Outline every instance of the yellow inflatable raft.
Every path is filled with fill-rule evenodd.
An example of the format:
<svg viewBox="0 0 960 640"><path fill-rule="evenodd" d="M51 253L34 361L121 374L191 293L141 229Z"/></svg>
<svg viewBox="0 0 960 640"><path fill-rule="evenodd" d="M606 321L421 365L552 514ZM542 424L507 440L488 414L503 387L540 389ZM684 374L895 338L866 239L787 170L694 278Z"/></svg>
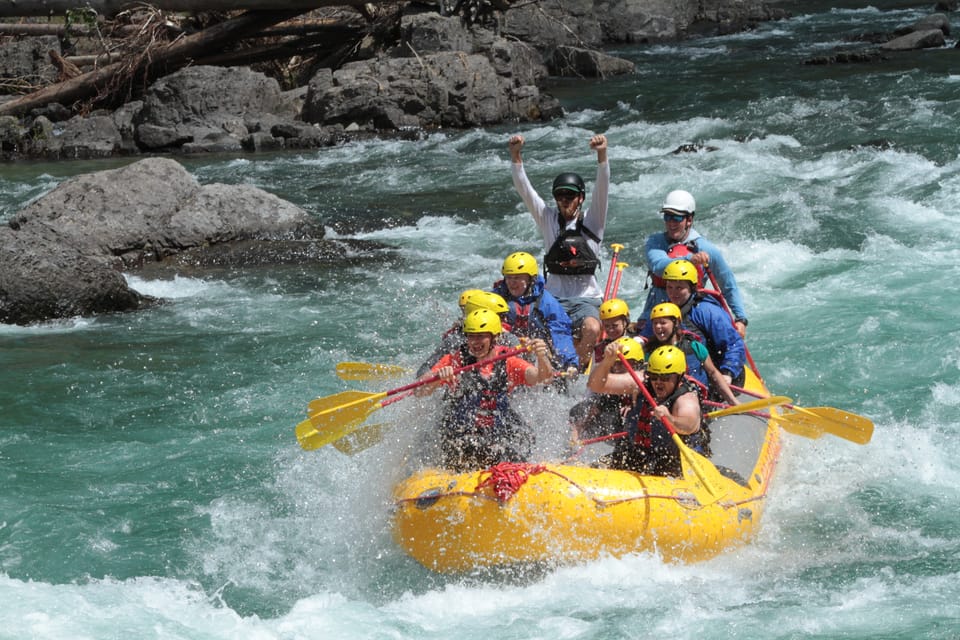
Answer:
<svg viewBox="0 0 960 640"><path fill-rule="evenodd" d="M706 559L748 541L757 529L776 467L781 444L781 430L774 421L749 415L729 415L711 422L711 459L696 457L695 468L684 461L684 477L646 476L631 472L560 464L530 464L459 474L436 469L421 470L395 486L394 539L409 555L428 568L440 572L462 572L477 568L537 562L570 563L645 551L658 552L665 560L689 562ZM761 382L748 371L747 389L767 396Z"/></svg>

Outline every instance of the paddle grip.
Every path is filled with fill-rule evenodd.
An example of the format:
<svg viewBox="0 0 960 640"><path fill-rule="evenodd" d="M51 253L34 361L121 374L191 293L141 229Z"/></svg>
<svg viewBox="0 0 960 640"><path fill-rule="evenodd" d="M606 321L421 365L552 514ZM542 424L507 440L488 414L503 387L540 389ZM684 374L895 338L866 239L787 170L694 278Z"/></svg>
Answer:
<svg viewBox="0 0 960 640"><path fill-rule="evenodd" d="M604 301L610 299L611 290L614 279L614 271L616 267L620 251L624 246L615 243L611 245L614 250L609 270L603 298Z"/></svg>

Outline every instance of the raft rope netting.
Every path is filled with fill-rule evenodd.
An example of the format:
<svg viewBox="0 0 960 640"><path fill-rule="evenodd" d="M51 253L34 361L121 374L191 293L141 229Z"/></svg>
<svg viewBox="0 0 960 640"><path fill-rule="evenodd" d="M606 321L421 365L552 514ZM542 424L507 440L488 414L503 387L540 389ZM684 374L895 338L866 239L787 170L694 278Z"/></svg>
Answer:
<svg viewBox="0 0 960 640"><path fill-rule="evenodd" d="M478 483L473 491L440 491L416 497L398 499L396 504L411 503L418 503L425 500L432 504L443 497L473 497L496 501L502 505L509 501L527 481L531 476L543 473L550 473L562 479L578 489L584 496L591 500L600 508L640 500L662 499L676 501L682 504L699 503L693 495L688 493L665 495L648 493L645 489L637 495L613 500L604 500L594 496L586 489L563 474L543 464L508 462L501 462L479 473ZM722 501L718 503L725 508L739 507L744 504L764 499L767 495L765 490L761 494L737 501ZM494 497L481 490L491 487Z"/></svg>

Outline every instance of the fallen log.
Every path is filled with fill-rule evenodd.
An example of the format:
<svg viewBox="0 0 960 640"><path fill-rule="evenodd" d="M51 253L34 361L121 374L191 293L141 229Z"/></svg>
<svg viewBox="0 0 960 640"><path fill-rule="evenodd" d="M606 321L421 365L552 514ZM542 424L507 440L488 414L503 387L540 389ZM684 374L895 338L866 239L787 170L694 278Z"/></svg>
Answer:
<svg viewBox="0 0 960 640"><path fill-rule="evenodd" d="M148 69L155 73L169 73L190 60L224 48L227 43L252 36L266 28L301 14L301 10L280 11L254 11L220 23L189 36L182 37L168 44L161 45L134 58L129 58L82 74L4 103L0 105L0 115L20 115L53 102L69 105L75 102L110 92L111 85L115 91L123 78L132 78Z"/></svg>
<svg viewBox="0 0 960 640"><path fill-rule="evenodd" d="M147 4L163 11L184 12L256 11L277 10L290 10L304 12L319 8L335 6L361 6L368 0L150 0ZM0 0L0 17L15 17L65 15L68 11L75 10L80 6L91 9L99 16L114 16L128 9L142 8L145 3L140 0L86 0L82 3L72 0Z"/></svg>

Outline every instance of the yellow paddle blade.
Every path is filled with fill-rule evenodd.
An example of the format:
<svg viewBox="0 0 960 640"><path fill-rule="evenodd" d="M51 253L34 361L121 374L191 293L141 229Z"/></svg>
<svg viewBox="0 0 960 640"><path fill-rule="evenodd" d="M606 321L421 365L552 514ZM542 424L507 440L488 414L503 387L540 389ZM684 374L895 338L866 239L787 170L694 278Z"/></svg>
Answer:
<svg viewBox="0 0 960 640"><path fill-rule="evenodd" d="M714 465L709 462L706 458L689 448L675 431L671 435L680 452L682 464L686 477L691 479L691 473L710 495L710 499L704 500L701 496L697 496L697 500L702 504L711 504L721 499L726 495L723 488L727 482Z"/></svg>
<svg viewBox="0 0 960 640"><path fill-rule="evenodd" d="M388 422L386 423L378 423L370 425L362 425L357 427L355 431L332 443L336 449L348 455L354 455L381 442L385 434L394 428L397 424Z"/></svg>
<svg viewBox="0 0 960 640"><path fill-rule="evenodd" d="M817 438L825 432L855 443L863 445L869 443L873 436L874 424L868 418L832 407L821 407L805 408L793 406L793 411L779 416L772 416L786 431L809 438Z"/></svg>
<svg viewBox="0 0 960 640"><path fill-rule="evenodd" d="M793 413L785 415L775 415L771 414L770 419L775 421L786 431L791 434L810 439L818 439L825 433L819 423L808 417L801 414Z"/></svg>
<svg viewBox="0 0 960 640"><path fill-rule="evenodd" d="M307 412L311 416L319 412L339 407L356 401L365 399L371 396L370 392L350 390L328 396L315 399L309 402Z"/></svg>
<svg viewBox="0 0 960 640"><path fill-rule="evenodd" d="M336 368L336 374L340 379L350 381L358 381L377 380L385 378L390 378L402 376L411 371L401 366L394 365L357 362L340 362Z"/></svg>
<svg viewBox="0 0 960 640"><path fill-rule="evenodd" d="M351 399L344 403L311 414L309 418L297 425L296 434L301 447L307 450L316 449L345 436L351 433L374 411L380 408L380 401L388 395L381 393L344 392L333 397L350 395Z"/></svg>
<svg viewBox="0 0 960 640"><path fill-rule="evenodd" d="M784 396L774 396L763 398L718 410L707 413L706 417L711 419L729 415L749 412L758 410L772 406L787 404L792 402L791 398Z"/></svg>

